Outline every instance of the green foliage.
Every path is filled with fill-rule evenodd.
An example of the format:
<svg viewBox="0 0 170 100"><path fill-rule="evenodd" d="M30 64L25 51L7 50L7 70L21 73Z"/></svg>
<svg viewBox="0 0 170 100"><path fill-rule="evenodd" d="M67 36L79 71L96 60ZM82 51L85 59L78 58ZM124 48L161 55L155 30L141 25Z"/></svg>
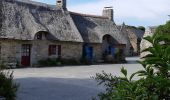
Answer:
<svg viewBox="0 0 170 100"><path fill-rule="evenodd" d="M112 76L112 74L108 74L104 72L101 74L96 74L95 80L96 79L99 83L100 84L104 84L105 87L106 85L106 92L104 93L100 93L98 97L102 100L169 100L170 98L170 44L166 44L170 42L170 36L168 35L156 34L152 37L146 37L145 39L150 42L153 46L146 49L142 52L151 52L145 58L144 56L144 60L139 62L139 63L143 65L144 69L145 70L140 70L135 73L133 73L128 79L127 74L127 70L123 68L122 67L121 71L124 76L125 77L122 77ZM132 80L135 75L142 77L138 80L132 81L134 80Z"/></svg>
<svg viewBox="0 0 170 100"><path fill-rule="evenodd" d="M156 33L159 34L170 34L170 21L168 21L165 25L161 25L156 29Z"/></svg>
<svg viewBox="0 0 170 100"><path fill-rule="evenodd" d="M62 64L61 63L60 59L56 58L51 59L53 58L49 58L47 59L38 61L40 67L54 66L58 66Z"/></svg>
<svg viewBox="0 0 170 100"><path fill-rule="evenodd" d="M51 66L55 66L68 65L80 65L80 62L74 59L68 59L54 58L49 58L47 59L38 61L40 67L45 67L49 66L47 67Z"/></svg>
<svg viewBox="0 0 170 100"><path fill-rule="evenodd" d="M140 26L137 28L143 31L145 31L145 27L141 26Z"/></svg>
<svg viewBox="0 0 170 100"><path fill-rule="evenodd" d="M80 65L81 64L80 61L75 60L77 59L61 59L62 66L63 65Z"/></svg>
<svg viewBox="0 0 170 100"><path fill-rule="evenodd" d="M18 90L18 85L13 82L13 73L9 72L6 71L6 72L2 69L6 68L4 64L2 62L0 65L0 96L2 96L6 98L6 100L15 100L16 96L17 88Z"/></svg>
<svg viewBox="0 0 170 100"><path fill-rule="evenodd" d="M145 27L141 26L137 27L133 26L127 26L128 28L133 29L139 29L143 31L145 31Z"/></svg>

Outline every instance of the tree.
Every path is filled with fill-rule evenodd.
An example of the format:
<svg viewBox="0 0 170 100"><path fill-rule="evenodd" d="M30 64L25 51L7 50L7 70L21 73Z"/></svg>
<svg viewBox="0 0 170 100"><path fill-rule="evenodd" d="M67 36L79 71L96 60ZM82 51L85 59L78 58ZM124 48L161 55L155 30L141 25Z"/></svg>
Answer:
<svg viewBox="0 0 170 100"><path fill-rule="evenodd" d="M141 26L140 26L137 28L143 31L145 31L145 27Z"/></svg>
<svg viewBox="0 0 170 100"><path fill-rule="evenodd" d="M170 36L170 21L168 21L165 25L161 25L156 29L156 33L159 34L169 34Z"/></svg>

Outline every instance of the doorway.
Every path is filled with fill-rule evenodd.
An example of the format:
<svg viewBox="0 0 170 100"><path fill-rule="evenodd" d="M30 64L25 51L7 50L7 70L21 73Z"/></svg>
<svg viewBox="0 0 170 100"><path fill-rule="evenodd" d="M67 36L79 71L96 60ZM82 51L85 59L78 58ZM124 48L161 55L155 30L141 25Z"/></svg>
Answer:
<svg viewBox="0 0 170 100"><path fill-rule="evenodd" d="M21 65L26 67L30 66L31 60L30 61L31 57L31 44L23 44L21 50Z"/></svg>
<svg viewBox="0 0 170 100"><path fill-rule="evenodd" d="M87 44L86 43L83 47L83 58L84 58L89 62L93 62L93 47Z"/></svg>

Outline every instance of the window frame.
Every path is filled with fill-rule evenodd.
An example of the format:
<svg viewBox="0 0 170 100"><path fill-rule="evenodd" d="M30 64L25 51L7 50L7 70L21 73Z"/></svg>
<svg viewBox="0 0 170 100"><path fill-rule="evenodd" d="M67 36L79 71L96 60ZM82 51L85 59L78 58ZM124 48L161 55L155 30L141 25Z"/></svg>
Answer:
<svg viewBox="0 0 170 100"><path fill-rule="evenodd" d="M56 56L60 57L61 55L61 45L49 45L48 50L48 55L51 56Z"/></svg>
<svg viewBox="0 0 170 100"><path fill-rule="evenodd" d="M43 38L43 33L38 33L36 37L37 40L42 40Z"/></svg>

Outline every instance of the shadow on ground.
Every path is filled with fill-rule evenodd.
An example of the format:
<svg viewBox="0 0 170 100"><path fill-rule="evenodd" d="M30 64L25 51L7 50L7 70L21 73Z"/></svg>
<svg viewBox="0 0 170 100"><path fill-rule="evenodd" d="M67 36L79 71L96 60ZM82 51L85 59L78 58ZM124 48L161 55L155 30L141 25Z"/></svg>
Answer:
<svg viewBox="0 0 170 100"><path fill-rule="evenodd" d="M76 79L70 78L66 79L62 78L18 78L20 79L15 79L16 82L20 84L20 88L19 88L17 100L89 100L94 96L96 96L98 92L104 91L104 88L102 87L97 86L97 82L91 79Z"/></svg>

